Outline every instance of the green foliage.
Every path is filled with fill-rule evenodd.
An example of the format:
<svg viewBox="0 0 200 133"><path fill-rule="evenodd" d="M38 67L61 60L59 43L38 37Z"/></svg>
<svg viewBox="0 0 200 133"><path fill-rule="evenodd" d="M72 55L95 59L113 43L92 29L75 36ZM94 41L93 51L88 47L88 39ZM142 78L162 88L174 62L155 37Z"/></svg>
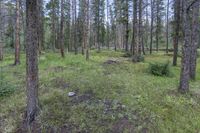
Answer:
<svg viewBox="0 0 200 133"><path fill-rule="evenodd" d="M149 72L154 75L157 76L171 76L172 75L170 67L170 65L169 61L166 63L150 63L149 66Z"/></svg>

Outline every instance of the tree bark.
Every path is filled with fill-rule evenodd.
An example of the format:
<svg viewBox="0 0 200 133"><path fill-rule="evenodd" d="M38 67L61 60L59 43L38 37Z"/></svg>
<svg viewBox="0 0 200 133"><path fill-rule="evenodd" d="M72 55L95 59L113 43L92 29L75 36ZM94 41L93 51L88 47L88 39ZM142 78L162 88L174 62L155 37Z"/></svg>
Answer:
<svg viewBox="0 0 200 133"><path fill-rule="evenodd" d="M191 41L191 36L192 32L191 34L190 22L191 18L189 12L189 10L187 10L188 4L189 6L189 2L190 1L186 0L181 1L183 2L183 11L184 9L183 15L184 31L184 43L182 49L182 63L180 79L179 92L183 93L187 93L189 90L190 71L190 63Z"/></svg>
<svg viewBox="0 0 200 133"><path fill-rule="evenodd" d="M26 43L27 43L26 48L26 77L27 97L27 101L26 116L26 120L27 128L31 129L30 128L33 121L34 121L38 111L38 35L37 31L38 31L37 27L38 23L38 11L37 13L38 0L26 0Z"/></svg>
<svg viewBox="0 0 200 133"><path fill-rule="evenodd" d="M20 1L18 0L16 0L16 20L15 35L15 58L14 65L19 65L20 63Z"/></svg>
<svg viewBox="0 0 200 133"><path fill-rule="evenodd" d="M2 24L2 20L0 20L0 61L3 61L3 42L2 31L1 33L2 30L2 26L3 28ZM0 18L2 14L1 11L1 9L2 5L0 0Z"/></svg>
<svg viewBox="0 0 200 133"><path fill-rule="evenodd" d="M61 57L64 58L65 57L64 50L64 0L61 0L61 13L60 28L60 47Z"/></svg>
<svg viewBox="0 0 200 133"><path fill-rule="evenodd" d="M197 57L197 51L199 40L199 29L200 31L199 26L199 7L200 1L198 1L194 3L192 7L192 36L191 49L190 64L190 78L193 80L197 79L196 78L196 73Z"/></svg>
<svg viewBox="0 0 200 133"><path fill-rule="evenodd" d="M153 42L153 32L154 18L154 0L151 0L151 24L150 37L150 54L152 54Z"/></svg>
<svg viewBox="0 0 200 133"><path fill-rule="evenodd" d="M128 46L129 32L129 5L128 0L126 0L126 4L125 11L126 15L125 13L126 17L125 16L126 21L126 25L125 28L126 26L125 37L125 51L128 52Z"/></svg>
<svg viewBox="0 0 200 133"><path fill-rule="evenodd" d="M166 15L167 19L166 30L166 52L168 55L169 50L168 52L169 48L169 0L167 0L167 17Z"/></svg>
<svg viewBox="0 0 200 133"><path fill-rule="evenodd" d="M133 11L133 28L132 43L132 53L133 59L134 57L137 53L137 49L136 51L137 47L137 0L134 0L133 3L134 10Z"/></svg>
<svg viewBox="0 0 200 133"><path fill-rule="evenodd" d="M181 0L176 0L175 3L174 14L175 18L174 16L175 19L174 32L175 33L174 38L174 47L173 62L173 66L176 66L177 65L178 47L179 39L180 25L180 18L181 4Z"/></svg>

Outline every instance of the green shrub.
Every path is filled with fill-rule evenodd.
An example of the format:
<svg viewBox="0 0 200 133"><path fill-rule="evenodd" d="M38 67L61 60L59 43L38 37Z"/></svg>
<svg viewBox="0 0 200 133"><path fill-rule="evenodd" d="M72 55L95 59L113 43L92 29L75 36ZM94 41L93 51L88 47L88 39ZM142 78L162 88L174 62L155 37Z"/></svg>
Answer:
<svg viewBox="0 0 200 133"><path fill-rule="evenodd" d="M149 68L149 73L150 73L156 76L169 76L167 77L172 76L170 63L168 62L166 63L150 63Z"/></svg>

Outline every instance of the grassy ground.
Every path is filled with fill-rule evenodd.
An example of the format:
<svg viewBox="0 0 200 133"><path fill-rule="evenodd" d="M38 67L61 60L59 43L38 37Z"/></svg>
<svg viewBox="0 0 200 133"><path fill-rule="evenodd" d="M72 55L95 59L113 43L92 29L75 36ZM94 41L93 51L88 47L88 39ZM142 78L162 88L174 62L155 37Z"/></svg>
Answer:
<svg viewBox="0 0 200 133"><path fill-rule="evenodd" d="M39 66L40 70L39 74L40 82L39 94L40 106L40 115L37 117L38 129L47 132L53 131L58 132L62 132L66 131L74 133L79 132L104 133L130 133L134 132L183 133L190 133L200 132L200 73L200 59L198 62L197 81L191 81L191 92L186 95L181 95L176 92L179 81L180 65L180 59L178 67L172 67L173 77L159 77L148 74L147 70L150 62L165 62L172 59L172 57L161 53L146 56L144 62L135 64L129 61L128 58L123 58L121 52L104 51L100 53L93 52L89 63L80 55L76 56L72 54L68 54L65 59L61 59L59 54L47 53L39 57ZM4 61L0 64L3 74L3 81L8 87L14 88L14 92L6 96L0 97L0 132L11 132L16 131L22 121L25 108L25 60L25 55L22 55L21 65L16 67L9 65L13 63L13 56L7 54ZM75 91L77 95L71 98L67 96L69 91ZM114 60L114 62L107 61Z"/></svg>

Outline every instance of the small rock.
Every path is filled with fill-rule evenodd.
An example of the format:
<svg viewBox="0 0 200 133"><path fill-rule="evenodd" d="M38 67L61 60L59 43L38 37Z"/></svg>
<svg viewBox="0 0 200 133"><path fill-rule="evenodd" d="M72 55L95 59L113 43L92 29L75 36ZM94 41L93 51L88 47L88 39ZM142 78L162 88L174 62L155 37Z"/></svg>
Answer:
<svg viewBox="0 0 200 133"><path fill-rule="evenodd" d="M68 95L70 97L72 97L76 95L76 93L74 92L69 92Z"/></svg>

